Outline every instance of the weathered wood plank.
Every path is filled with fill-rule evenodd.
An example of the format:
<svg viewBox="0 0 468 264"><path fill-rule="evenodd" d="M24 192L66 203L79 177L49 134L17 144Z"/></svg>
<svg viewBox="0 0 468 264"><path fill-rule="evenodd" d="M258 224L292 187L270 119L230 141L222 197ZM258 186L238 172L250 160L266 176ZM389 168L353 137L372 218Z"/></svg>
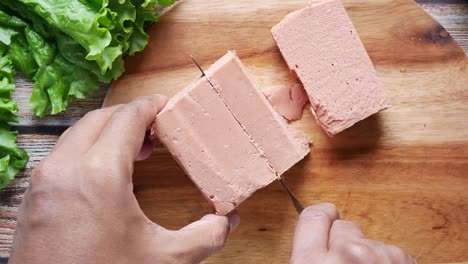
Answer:
<svg viewBox="0 0 468 264"><path fill-rule="evenodd" d="M54 146L58 136L38 135L19 135L18 142L19 146L25 149L30 154L30 159L24 171L20 173L10 186L0 191L0 264L2 258L7 258L10 247L11 247L16 219L17 210L22 198L23 194L29 185L29 176L32 170L38 163L41 159L45 157Z"/></svg>
<svg viewBox="0 0 468 264"><path fill-rule="evenodd" d="M458 43L464 50L467 55L468 53L468 1L463 1L452 3L443 4L423 1L419 4L424 8L424 10L440 22L450 34Z"/></svg>

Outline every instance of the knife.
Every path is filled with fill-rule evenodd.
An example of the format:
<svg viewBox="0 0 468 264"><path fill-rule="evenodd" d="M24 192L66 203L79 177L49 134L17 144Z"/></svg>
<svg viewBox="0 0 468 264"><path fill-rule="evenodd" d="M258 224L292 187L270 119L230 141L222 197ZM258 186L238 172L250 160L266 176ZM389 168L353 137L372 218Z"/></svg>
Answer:
<svg viewBox="0 0 468 264"><path fill-rule="evenodd" d="M301 213L304 209L302 205L293 193L289 188L281 177L282 176L279 176L275 179L277 179L283 188L287 193L293 204L298 214L302 214ZM205 78L214 90L215 88L214 86L206 75L204 71L199 64L191 54L190 58L200 71L202 75L200 76Z"/></svg>

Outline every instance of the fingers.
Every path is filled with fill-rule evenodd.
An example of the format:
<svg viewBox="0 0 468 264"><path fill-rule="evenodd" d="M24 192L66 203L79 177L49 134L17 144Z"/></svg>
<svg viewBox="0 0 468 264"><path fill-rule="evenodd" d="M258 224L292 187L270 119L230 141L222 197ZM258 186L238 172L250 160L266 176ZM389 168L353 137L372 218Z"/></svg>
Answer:
<svg viewBox="0 0 468 264"><path fill-rule="evenodd" d="M376 263L389 264L393 263L406 264L415 264L414 260L410 257L401 249L392 245L387 245L381 242L365 239L361 239L357 240L349 241L345 243L341 243L330 248L329 254L335 257L337 263Z"/></svg>
<svg viewBox="0 0 468 264"><path fill-rule="evenodd" d="M54 150L55 151L60 149L64 150L68 150L72 151L66 153L75 153L80 154L85 151L89 149L94 143L100 134L102 130L106 125L108 121L114 112L123 105L117 105L112 107L95 110L88 113L73 126L67 129L58 140Z"/></svg>
<svg viewBox="0 0 468 264"><path fill-rule="evenodd" d="M400 248L396 246L392 245L385 245L386 250L392 261L392 263L404 263L413 264L417 262L408 255Z"/></svg>
<svg viewBox="0 0 468 264"><path fill-rule="evenodd" d="M340 217L335 205L328 203L323 203L306 208L300 216L297 224L293 242L292 259L301 258L301 255L306 254L313 256L318 255L316 256L322 255L328 251L329 232L333 222Z"/></svg>
<svg viewBox="0 0 468 264"><path fill-rule="evenodd" d="M66 129L61 135L57 141L55 145L53 150L57 149L60 144L61 146L61 142L62 143L64 139L70 131L72 127L70 127Z"/></svg>
<svg viewBox="0 0 468 264"><path fill-rule="evenodd" d="M234 211L228 215L229 219L230 230L228 231L231 233L237 228L240 223L241 219L240 220L240 215L235 211Z"/></svg>
<svg viewBox="0 0 468 264"><path fill-rule="evenodd" d="M413 263L412 260L404 251L397 247L392 245L387 245L379 241L370 240L365 238L365 236L359 226L349 221L337 220L334 221L330 230L329 245L329 249L332 254L337 254L343 263L397 263L408 264Z"/></svg>
<svg viewBox="0 0 468 264"><path fill-rule="evenodd" d="M234 229L240 224L240 218L236 211L227 216L220 216L212 214L206 215L199 220L177 231L176 230L177 244L183 252L178 253L184 255L190 259L192 263L198 263L202 261L222 249L226 241L228 234L234 231Z"/></svg>
<svg viewBox="0 0 468 264"><path fill-rule="evenodd" d="M347 243L363 239L365 238L364 234L358 226L352 222L349 221L339 220L334 221L330 230L329 239L329 248L336 246L340 244Z"/></svg>
<svg viewBox="0 0 468 264"><path fill-rule="evenodd" d="M339 216L336 207L332 204L325 203L306 208L300 216L296 229L293 245L292 255L290 263L321 263L327 260L333 263L394 263L411 264L416 263L404 251L397 247L380 242L366 239L360 228L355 224L349 221L338 220Z"/></svg>
<svg viewBox="0 0 468 264"><path fill-rule="evenodd" d="M141 161L145 160L150 157L153 152L153 145L150 139L149 138L149 133L147 133L147 135L145 137L144 142L140 151L136 159L137 161Z"/></svg>
<svg viewBox="0 0 468 264"><path fill-rule="evenodd" d="M116 157L118 162L129 164L133 164L141 150L147 129L154 121L158 113L165 105L167 101L166 97L159 95L153 95L140 98L120 108L113 113L107 124L103 129L92 149L96 154L111 157Z"/></svg>

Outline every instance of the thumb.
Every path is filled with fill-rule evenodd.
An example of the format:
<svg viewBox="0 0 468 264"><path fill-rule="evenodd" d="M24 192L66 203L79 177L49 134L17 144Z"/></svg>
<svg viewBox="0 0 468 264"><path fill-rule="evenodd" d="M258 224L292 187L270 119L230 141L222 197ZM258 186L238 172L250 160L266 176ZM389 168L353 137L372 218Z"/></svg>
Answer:
<svg viewBox="0 0 468 264"><path fill-rule="evenodd" d="M236 211L226 216L220 216L212 214L206 215L199 220L175 232L180 248L186 251L184 255L192 260L192 263L198 263L202 261L222 249L226 241L228 235L237 227L240 222L240 218Z"/></svg>
<svg viewBox="0 0 468 264"><path fill-rule="evenodd" d="M339 219L339 214L335 205L328 203L322 203L306 208L301 214L297 223L293 242L293 246L290 263L321 263L320 258L322 256L328 252L329 235L333 222L337 219Z"/></svg>

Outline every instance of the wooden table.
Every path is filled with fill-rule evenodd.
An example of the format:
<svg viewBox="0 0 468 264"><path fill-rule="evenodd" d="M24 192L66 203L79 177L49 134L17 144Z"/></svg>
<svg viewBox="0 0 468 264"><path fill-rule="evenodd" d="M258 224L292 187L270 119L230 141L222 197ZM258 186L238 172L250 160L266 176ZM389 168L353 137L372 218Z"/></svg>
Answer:
<svg viewBox="0 0 468 264"><path fill-rule="evenodd" d="M50 117L40 120L34 117L28 107L28 102L31 89L31 83L26 81L22 78L18 78L17 83L17 91L14 96L19 103L21 120L17 127L20 131L19 144L29 152L31 158L24 172L20 174L11 186L1 191L0 192L0 263L7 263L15 225L17 209L23 194L28 185L29 176L32 170L43 157L45 157L54 145L59 135L68 127L74 123L87 112L100 107L106 91L106 86L94 95L86 100L74 103L69 108L67 112L58 116ZM424 9L435 17L459 43L462 48L468 53L468 3L464 0L418 0ZM453 201L454 208L459 205L457 210L466 210L466 201ZM449 239L458 235L448 232L443 234L444 239ZM444 214L449 214L449 211L434 211L434 214L438 214L442 219ZM439 227L435 227L434 232L443 229L443 225ZM468 253L466 251L464 260L468 260ZM456 158L467 159L468 155L464 157L454 157ZM468 228L465 225L458 228ZM447 254L451 254L449 250L446 250Z"/></svg>

